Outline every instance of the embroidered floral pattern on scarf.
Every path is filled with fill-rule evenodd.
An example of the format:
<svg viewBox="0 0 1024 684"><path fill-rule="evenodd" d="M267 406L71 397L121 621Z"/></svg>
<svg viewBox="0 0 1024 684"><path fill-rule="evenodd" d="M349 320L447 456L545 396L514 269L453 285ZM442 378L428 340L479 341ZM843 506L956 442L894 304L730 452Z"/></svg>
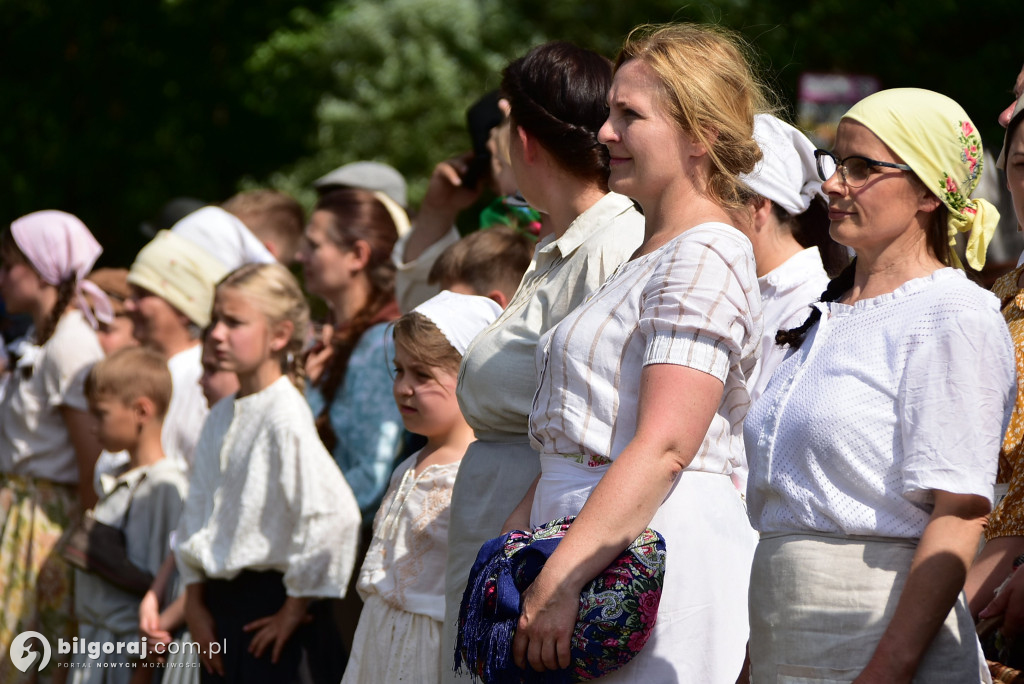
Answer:
<svg viewBox="0 0 1024 684"><path fill-rule="evenodd" d="M589 681L618 669L635 657L648 641L655 624L663 587L665 566L665 540L658 532L648 528L597 577L582 590L577 621L571 640L571 662L568 669L540 674L521 670L512 663L511 644L519 614L520 596L534 580L575 518L567 517L550 522L531 532L516 530L489 542L483 547L472 572L459 617L459 650L455 661L463 661L474 674L487 683L540 682L548 683Z"/></svg>

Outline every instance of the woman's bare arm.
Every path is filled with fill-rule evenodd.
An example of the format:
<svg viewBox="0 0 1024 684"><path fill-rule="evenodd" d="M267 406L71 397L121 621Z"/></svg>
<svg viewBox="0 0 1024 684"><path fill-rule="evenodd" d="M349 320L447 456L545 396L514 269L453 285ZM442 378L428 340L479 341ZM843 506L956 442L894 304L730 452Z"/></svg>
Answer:
<svg viewBox="0 0 1024 684"><path fill-rule="evenodd" d="M523 596L523 610L513 644L514 659L520 667L530 666L539 671L568 667L570 660L570 640L576 617L580 590L602 571L647 527L681 472L688 466L700 447L721 401L724 384L712 375L686 367L667 364L656 364L644 367L641 379L636 435L609 468L536 580Z"/></svg>
<svg viewBox="0 0 1024 684"><path fill-rule="evenodd" d="M66 406L60 406L60 412L67 429L71 443L75 451L79 472L78 489L79 499L83 511L91 508L97 503L97 496L93 484L93 476L95 465L101 451L101 447L96 437L93 417L84 411Z"/></svg>
<svg viewBox="0 0 1024 684"><path fill-rule="evenodd" d="M855 680L855 684L911 682L926 651L962 591L967 573L976 553L985 518L990 509L989 501L982 496L957 494L936 490L934 494L934 509L913 557L908 577L894 614L866 668Z"/></svg>

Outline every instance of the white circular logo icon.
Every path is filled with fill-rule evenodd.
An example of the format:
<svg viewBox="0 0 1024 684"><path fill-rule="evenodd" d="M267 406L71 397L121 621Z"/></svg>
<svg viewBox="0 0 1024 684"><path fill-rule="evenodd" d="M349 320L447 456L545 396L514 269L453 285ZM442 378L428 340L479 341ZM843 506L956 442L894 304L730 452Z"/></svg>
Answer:
<svg viewBox="0 0 1024 684"><path fill-rule="evenodd" d="M35 631L27 631L19 634L13 639L9 651L9 657L12 663L22 672L27 672L30 668L40 672L49 662L51 657L51 647L46 637ZM28 640L33 638L42 643L42 654L37 650L30 649L27 644Z"/></svg>

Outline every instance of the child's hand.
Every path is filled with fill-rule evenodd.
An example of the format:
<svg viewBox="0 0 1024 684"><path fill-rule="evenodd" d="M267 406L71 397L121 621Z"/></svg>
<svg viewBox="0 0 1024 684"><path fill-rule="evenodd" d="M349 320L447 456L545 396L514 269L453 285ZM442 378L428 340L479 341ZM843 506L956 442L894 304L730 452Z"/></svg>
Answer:
<svg viewBox="0 0 1024 684"><path fill-rule="evenodd" d="M156 658L157 662L163 662L164 647L172 641L172 637L170 633L162 628L160 622L159 600L154 592L150 589L144 596L139 606L139 630L141 635L147 638L153 653L160 657Z"/></svg>
<svg viewBox="0 0 1024 684"><path fill-rule="evenodd" d="M139 625L142 635L152 638L150 635L156 633L159 620L159 601L155 593L151 590L148 590L142 599L139 606Z"/></svg>
<svg viewBox="0 0 1024 684"><path fill-rule="evenodd" d="M139 623L140 633L152 643L161 642L166 644L171 642L173 637L161 624L161 613L159 607L159 600L151 589L144 595L139 608Z"/></svg>
<svg viewBox="0 0 1024 684"><path fill-rule="evenodd" d="M185 618L193 641L200 645L200 660L209 673L224 676L225 673L220 653L211 653L210 645L217 641L214 621L212 615L206 607L202 595L203 587L201 583L188 585L186 589Z"/></svg>
<svg viewBox="0 0 1024 684"><path fill-rule="evenodd" d="M261 657L268 646L272 646L271 662L276 664L284 645L292 635L299 625L311 621L312 617L307 614L306 609L309 602L309 598L293 597L287 597L280 610L273 615L258 619L245 625L243 631L248 632L259 630L253 637L248 650L256 658Z"/></svg>

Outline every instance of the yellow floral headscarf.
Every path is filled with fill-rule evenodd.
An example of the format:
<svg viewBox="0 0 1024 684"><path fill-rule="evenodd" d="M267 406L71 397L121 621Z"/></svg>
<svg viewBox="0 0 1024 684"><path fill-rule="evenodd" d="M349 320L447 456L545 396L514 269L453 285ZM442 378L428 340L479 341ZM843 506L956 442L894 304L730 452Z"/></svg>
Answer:
<svg viewBox="0 0 1024 684"><path fill-rule="evenodd" d="M948 97L932 91L910 88L885 90L871 95L854 105L844 116L864 125L890 148L947 207L949 239L952 247L956 232L969 232L966 254L969 265L979 270L984 266L987 249L1000 218L997 209L984 199L971 199L971 194L979 182L983 165L982 143L975 127L961 106ZM955 252L951 250L954 266L962 267Z"/></svg>

